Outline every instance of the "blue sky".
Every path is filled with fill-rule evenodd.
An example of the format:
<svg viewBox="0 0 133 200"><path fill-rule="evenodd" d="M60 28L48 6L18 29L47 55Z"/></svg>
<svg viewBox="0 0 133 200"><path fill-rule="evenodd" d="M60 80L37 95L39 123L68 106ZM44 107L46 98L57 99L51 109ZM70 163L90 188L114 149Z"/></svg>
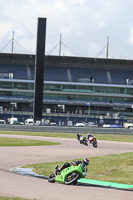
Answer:
<svg viewBox="0 0 133 200"><path fill-rule="evenodd" d="M46 47L46 55L50 53L50 55L58 55L59 49L59 45L54 50L54 47L60 42L60 33L62 36L62 55L67 56L92 57L106 58L106 53L107 37L109 37L109 58L133 59L133 14L132 10L133 6L133 0L18 0L0 0L0 52L11 52L11 46L12 34L14 30L14 53L25 53L36 54L37 23L38 17L42 17L47 18Z"/></svg>

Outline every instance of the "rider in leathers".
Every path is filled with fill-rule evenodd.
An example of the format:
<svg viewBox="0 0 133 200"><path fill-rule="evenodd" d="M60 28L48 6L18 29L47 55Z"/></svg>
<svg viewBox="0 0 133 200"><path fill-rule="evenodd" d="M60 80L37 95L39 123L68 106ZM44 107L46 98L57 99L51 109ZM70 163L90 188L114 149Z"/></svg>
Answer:
<svg viewBox="0 0 133 200"><path fill-rule="evenodd" d="M61 168L58 168L58 165L56 165L55 170L55 174L57 174L57 173L62 171L64 169L71 166L71 165L75 166L79 166L77 165L82 164L84 176L88 175L86 174L87 170L87 167L89 163L89 159L88 158L84 158L82 161L78 160L76 161L72 161L71 164L67 162L63 164Z"/></svg>

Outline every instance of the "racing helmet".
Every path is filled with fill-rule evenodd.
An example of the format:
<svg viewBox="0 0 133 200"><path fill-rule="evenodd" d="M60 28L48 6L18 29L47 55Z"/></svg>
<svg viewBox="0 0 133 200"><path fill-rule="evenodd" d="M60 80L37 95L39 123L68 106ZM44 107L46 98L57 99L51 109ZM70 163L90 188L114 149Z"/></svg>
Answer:
<svg viewBox="0 0 133 200"><path fill-rule="evenodd" d="M85 164L87 167L89 163L89 159L88 158L84 158L82 162L84 166Z"/></svg>

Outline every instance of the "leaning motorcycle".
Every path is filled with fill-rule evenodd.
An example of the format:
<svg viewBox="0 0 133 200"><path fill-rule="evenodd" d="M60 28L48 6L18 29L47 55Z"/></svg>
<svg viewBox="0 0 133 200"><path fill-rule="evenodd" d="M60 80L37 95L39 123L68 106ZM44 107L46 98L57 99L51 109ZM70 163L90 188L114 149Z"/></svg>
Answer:
<svg viewBox="0 0 133 200"><path fill-rule="evenodd" d="M88 140L89 142L89 143L93 145L94 148L98 147L97 146L97 141L95 137L93 135L91 138L90 136Z"/></svg>
<svg viewBox="0 0 133 200"><path fill-rule="evenodd" d="M88 142L87 139L83 139L85 140L80 140L80 144L84 144L84 145L88 146Z"/></svg>
<svg viewBox="0 0 133 200"><path fill-rule="evenodd" d="M84 145L88 146L88 140L86 139L87 138L81 135L77 134L77 138L80 142L80 144L84 144Z"/></svg>
<svg viewBox="0 0 133 200"><path fill-rule="evenodd" d="M71 166L64 169L60 172L57 172L57 174L55 173L53 173L48 177L48 181L51 183L57 182L66 184L67 185L71 185L71 184L75 185L76 184L78 179L83 178L87 175L84 171L83 173L83 168L82 164L77 165L79 166L75 166L71 165Z"/></svg>

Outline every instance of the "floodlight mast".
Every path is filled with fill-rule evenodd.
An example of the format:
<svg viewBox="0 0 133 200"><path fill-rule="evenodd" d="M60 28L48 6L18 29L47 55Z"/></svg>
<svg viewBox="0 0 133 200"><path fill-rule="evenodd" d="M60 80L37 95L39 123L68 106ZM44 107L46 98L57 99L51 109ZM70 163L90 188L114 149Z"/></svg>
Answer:
<svg viewBox="0 0 133 200"><path fill-rule="evenodd" d="M107 47L106 58L108 58L109 50L109 37L107 37Z"/></svg>
<svg viewBox="0 0 133 200"><path fill-rule="evenodd" d="M35 67L35 76L34 93L34 123L36 123L36 121L41 121L42 119L43 100L43 91L44 73L44 64L45 50L45 46L46 28L46 18L38 18L37 38L37 48L36 52Z"/></svg>
<svg viewBox="0 0 133 200"><path fill-rule="evenodd" d="M59 50L59 56L61 56L61 49L62 39L62 35L60 33L60 37Z"/></svg>
<svg viewBox="0 0 133 200"><path fill-rule="evenodd" d="M12 47L11 52L13 55L14 49L14 32L13 30L12 37Z"/></svg>

